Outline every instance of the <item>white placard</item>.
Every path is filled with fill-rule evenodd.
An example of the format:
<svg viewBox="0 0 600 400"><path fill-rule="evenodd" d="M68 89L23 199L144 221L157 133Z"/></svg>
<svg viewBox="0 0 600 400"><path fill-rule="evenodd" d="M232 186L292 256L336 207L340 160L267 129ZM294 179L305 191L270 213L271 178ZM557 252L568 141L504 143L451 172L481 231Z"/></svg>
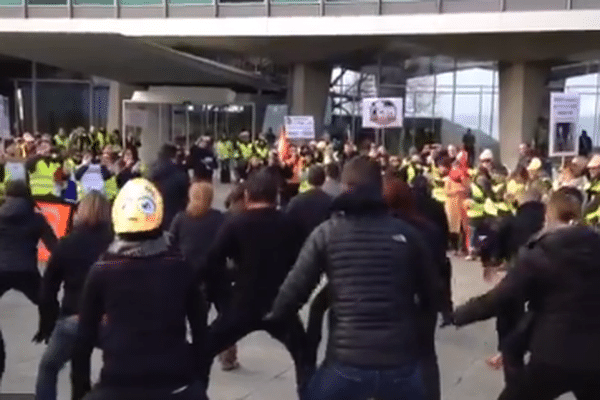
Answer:
<svg viewBox="0 0 600 400"><path fill-rule="evenodd" d="M7 98L0 96L0 138L7 139L11 137L9 112L8 102Z"/></svg>
<svg viewBox="0 0 600 400"><path fill-rule="evenodd" d="M284 118L285 128L287 135L290 140L313 140L315 137L315 125L313 116L287 116Z"/></svg>
<svg viewBox="0 0 600 400"><path fill-rule="evenodd" d="M10 177L10 180L14 181L17 180L21 180L26 181L26 173L25 164L21 162L9 162L11 161L5 163L5 168Z"/></svg>
<svg viewBox="0 0 600 400"><path fill-rule="evenodd" d="M366 98L362 100L362 126L365 128L373 128L377 129L388 128L397 128L403 126L403 98Z"/></svg>
<svg viewBox="0 0 600 400"><path fill-rule="evenodd" d="M579 137L578 132L580 105L580 95L573 93L557 93L551 93L550 115L549 140L549 156L576 156L578 152Z"/></svg>

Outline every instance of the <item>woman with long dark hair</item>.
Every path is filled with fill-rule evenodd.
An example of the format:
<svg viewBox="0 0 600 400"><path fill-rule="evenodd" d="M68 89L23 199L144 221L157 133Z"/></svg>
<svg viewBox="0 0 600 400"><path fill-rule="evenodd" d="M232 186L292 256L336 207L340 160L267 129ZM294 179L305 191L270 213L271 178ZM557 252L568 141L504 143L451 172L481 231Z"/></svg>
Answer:
<svg viewBox="0 0 600 400"><path fill-rule="evenodd" d="M71 358L77 335L80 296L89 270L107 248L113 238L110 216L110 204L100 192L92 191L83 198L74 217L74 230L58 243L48 263L42 279L40 305L43 326L46 333L50 334L47 348L40 362L36 385L36 400L57 400L57 380L59 372ZM81 359L73 358L71 362L72 399L81 399L90 388L90 373L89 356ZM56 297L62 285L64 293L60 307Z"/></svg>
<svg viewBox="0 0 600 400"><path fill-rule="evenodd" d="M432 222L420 213L416 205L415 197L407 183L394 175L386 174L383 184L383 196L391 211L394 216L410 224L420 232L430 245L433 260L440 271L440 283L446 274L444 269L448 268L446 253L446 246L443 232ZM437 313L433 314L424 314L422 320L422 339L421 348L423 356L424 370L424 378L428 391L427 396L428 400L437 400L441 399L440 384L440 375L434 340L437 321ZM448 295L445 295L441 311L446 320L452 311L452 305Z"/></svg>

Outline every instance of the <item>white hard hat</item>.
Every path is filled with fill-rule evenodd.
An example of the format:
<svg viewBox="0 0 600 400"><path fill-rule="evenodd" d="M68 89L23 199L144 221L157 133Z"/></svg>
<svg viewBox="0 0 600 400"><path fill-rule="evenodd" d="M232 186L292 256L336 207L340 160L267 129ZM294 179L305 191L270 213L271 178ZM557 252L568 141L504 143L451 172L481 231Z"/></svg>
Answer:
<svg viewBox="0 0 600 400"><path fill-rule="evenodd" d="M489 160L493 160L494 158L492 151L489 149L485 149L480 155L479 160L482 161Z"/></svg>

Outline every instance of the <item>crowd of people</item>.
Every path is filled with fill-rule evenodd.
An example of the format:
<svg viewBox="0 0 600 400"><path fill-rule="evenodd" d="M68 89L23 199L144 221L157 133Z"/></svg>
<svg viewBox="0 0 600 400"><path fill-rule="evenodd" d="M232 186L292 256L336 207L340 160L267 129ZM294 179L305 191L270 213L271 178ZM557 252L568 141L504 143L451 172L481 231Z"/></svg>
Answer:
<svg viewBox="0 0 600 400"><path fill-rule="evenodd" d="M99 161L93 149L83 149L88 158L67 170L67 158L55 154L60 142L41 137L30 146L24 179L5 178L5 201L0 207L0 295L10 289L21 290L40 310L40 324L34 340L48 345L38 367L36 399L55 400L58 372L70 361L72 399L206 399L212 361L218 356L225 371L240 368L235 343L253 331L264 330L284 345L294 362L298 397L303 400L340 399L441 400L440 375L434 339L437 326L462 326L496 316L500 353L488 361L491 366L504 369L505 384L501 400L549 400L573 391L579 400L600 399L600 295L596 289L600 283L600 236L595 228L600 216L600 155L574 157L555 173L550 163L522 144L519 165L511 172L497 162L491 149L476 155L472 139L459 148L426 143L403 159L366 140L342 143L328 138L298 145L282 134L276 144L243 132L238 139L219 138L214 144L202 136L187 153L171 144L162 145L157 161L148 167L114 169L120 158L135 160L136 144L118 151L105 141ZM60 173L80 186L72 231L60 240L35 207L36 185L54 189ZM506 274L491 291L455 308L452 301L450 250L456 255L482 260L484 278ZM215 171L222 183L235 182L222 214L213 204ZM92 388L89 357L96 346L104 352L100 380ZM317 350L322 339L323 317L329 309L329 328L325 360L317 366ZM52 255L41 276L38 272L36 245L41 238ZM310 312L305 328L297 311L310 301ZM52 162L59 164L49 183L41 178ZM106 188L107 180L117 181L114 197ZM209 325L208 311L213 305L218 315ZM4 369L4 349L2 345L0 376Z"/></svg>

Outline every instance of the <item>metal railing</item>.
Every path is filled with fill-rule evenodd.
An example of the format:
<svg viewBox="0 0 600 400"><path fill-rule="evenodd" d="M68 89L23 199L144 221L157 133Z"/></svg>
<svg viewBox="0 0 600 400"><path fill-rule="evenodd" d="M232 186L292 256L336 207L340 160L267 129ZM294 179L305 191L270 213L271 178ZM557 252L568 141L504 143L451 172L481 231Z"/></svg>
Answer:
<svg viewBox="0 0 600 400"><path fill-rule="evenodd" d="M391 15L423 13L491 12L514 11L590 9L600 9L600 1L594 0L254 0L93 0L0 0L0 18L12 17L17 18L135 18L144 17L148 18L207 17L257 17L371 15Z"/></svg>

